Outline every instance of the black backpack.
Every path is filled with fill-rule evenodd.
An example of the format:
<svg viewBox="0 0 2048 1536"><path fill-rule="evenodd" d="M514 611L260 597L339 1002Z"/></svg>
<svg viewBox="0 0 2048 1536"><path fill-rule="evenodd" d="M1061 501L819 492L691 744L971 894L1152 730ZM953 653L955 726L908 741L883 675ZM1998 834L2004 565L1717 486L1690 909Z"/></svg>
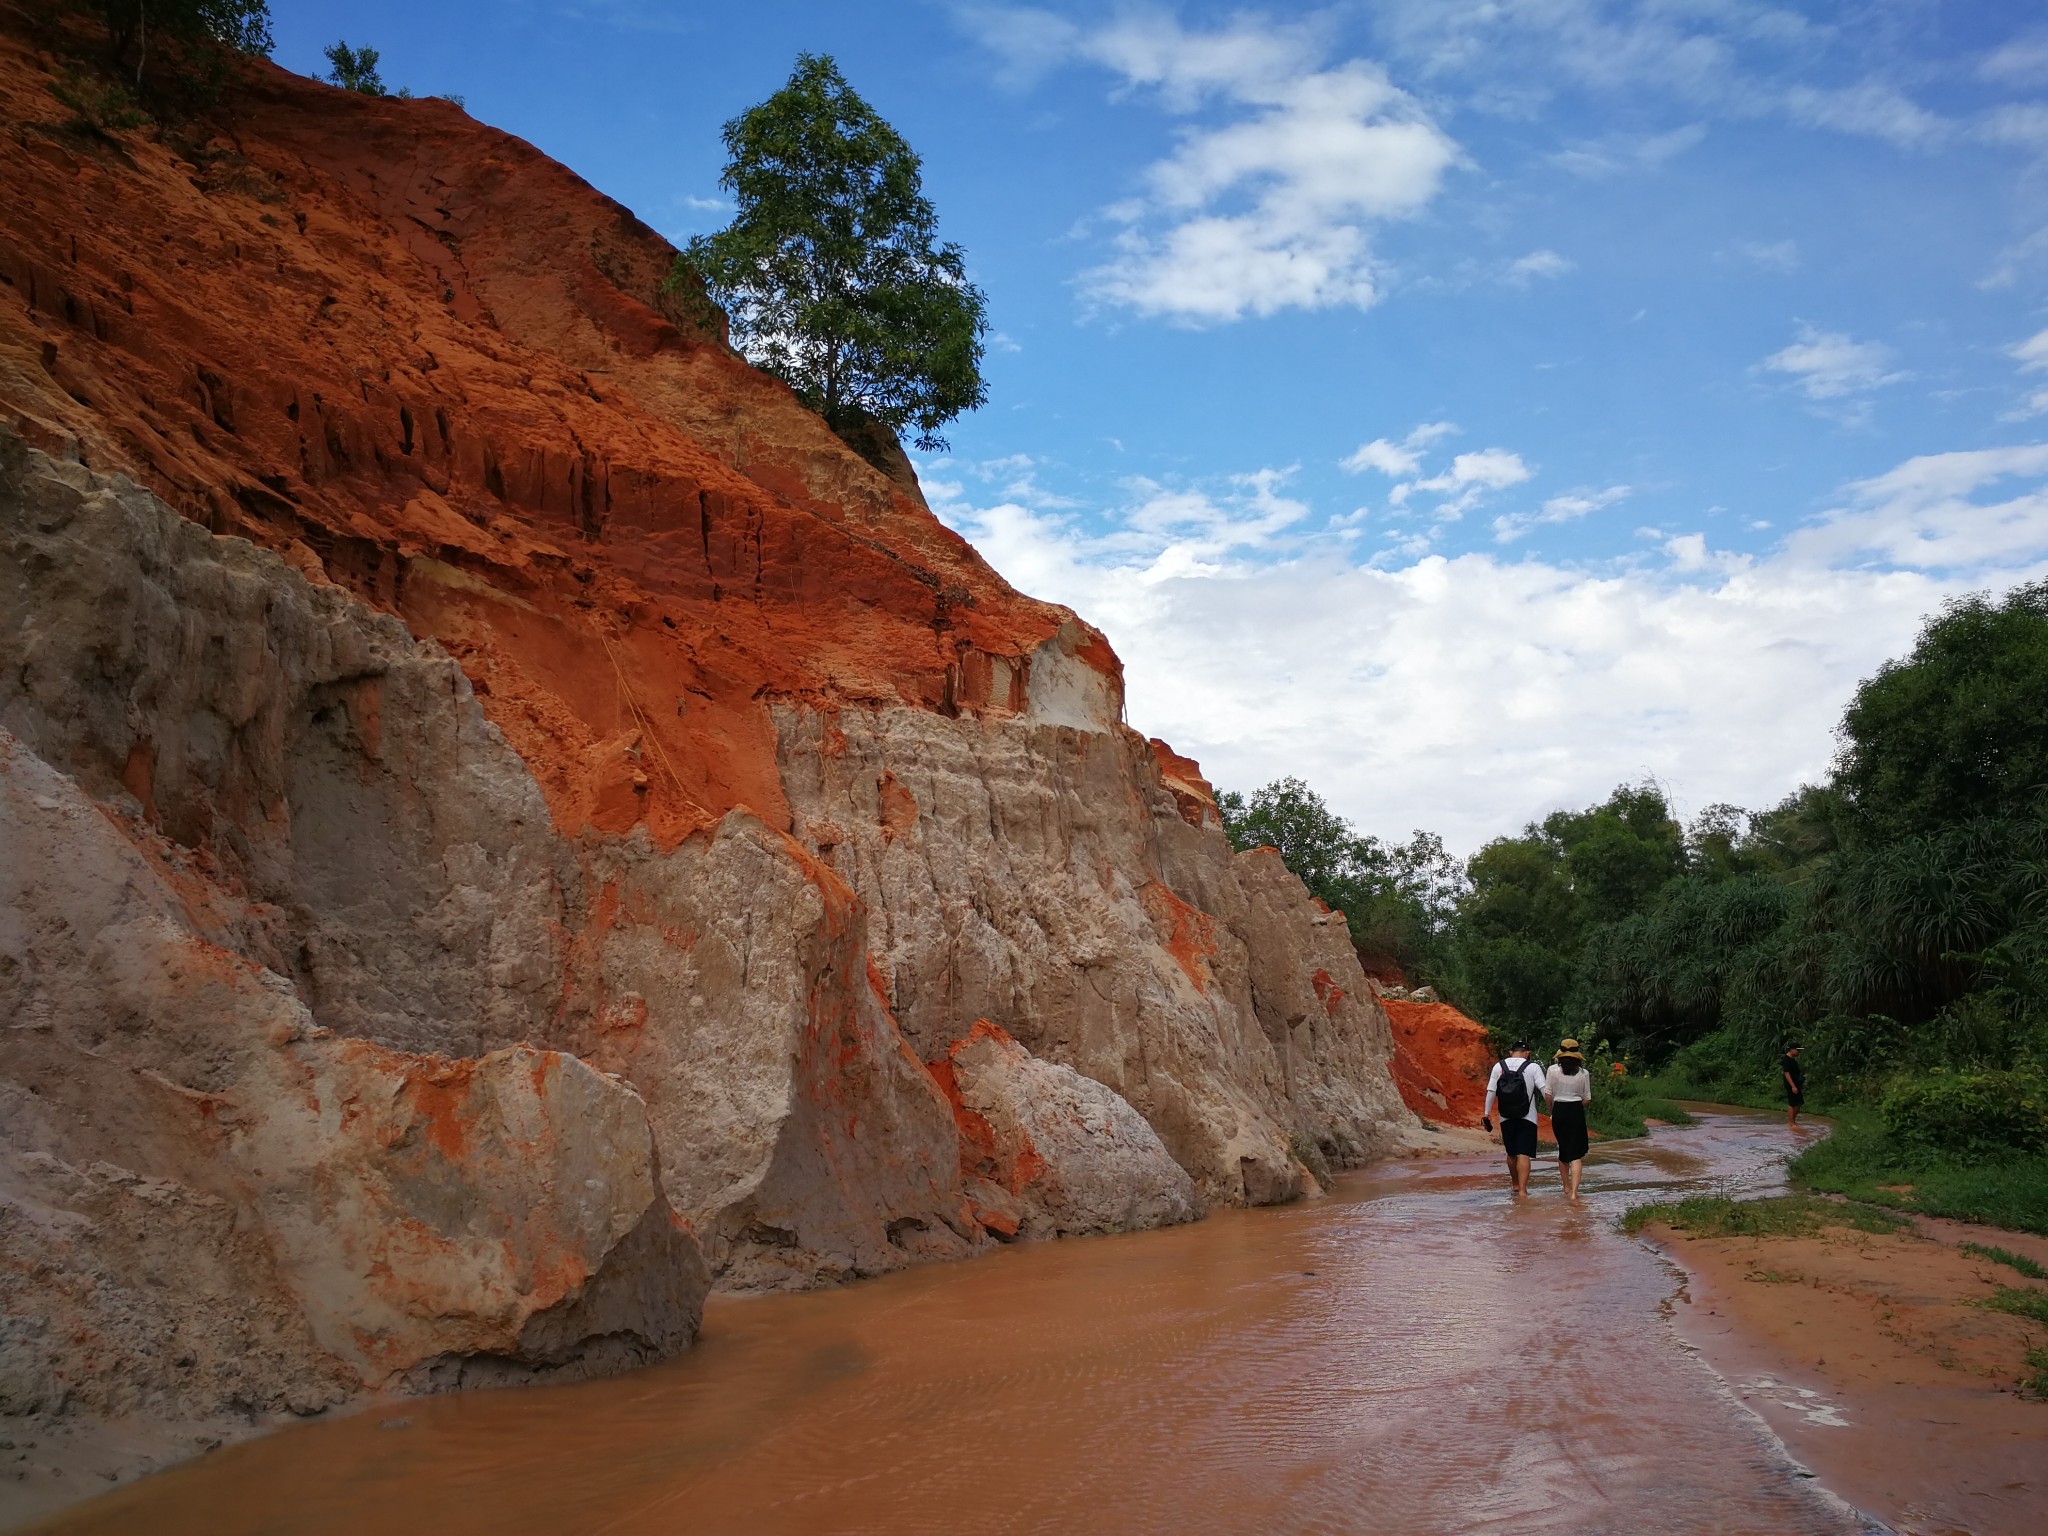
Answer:
<svg viewBox="0 0 2048 1536"><path fill-rule="evenodd" d="M1531 1106L1531 1098L1525 1075L1527 1064L1526 1058L1520 1067L1511 1066L1504 1058L1500 1065L1501 1076L1496 1087L1496 1105L1502 1120L1525 1118Z"/></svg>

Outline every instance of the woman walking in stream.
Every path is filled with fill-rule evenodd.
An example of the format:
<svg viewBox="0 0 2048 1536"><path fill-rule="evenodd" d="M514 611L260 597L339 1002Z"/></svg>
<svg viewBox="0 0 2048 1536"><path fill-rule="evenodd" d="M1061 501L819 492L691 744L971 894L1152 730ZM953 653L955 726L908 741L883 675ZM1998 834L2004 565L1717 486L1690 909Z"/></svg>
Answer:
<svg viewBox="0 0 2048 1536"><path fill-rule="evenodd" d="M1579 1183L1589 1143L1585 1108L1592 1098L1592 1078L1585 1068L1578 1041L1568 1038L1563 1040L1546 1075L1546 1089L1566 1198L1576 1203L1579 1197Z"/></svg>

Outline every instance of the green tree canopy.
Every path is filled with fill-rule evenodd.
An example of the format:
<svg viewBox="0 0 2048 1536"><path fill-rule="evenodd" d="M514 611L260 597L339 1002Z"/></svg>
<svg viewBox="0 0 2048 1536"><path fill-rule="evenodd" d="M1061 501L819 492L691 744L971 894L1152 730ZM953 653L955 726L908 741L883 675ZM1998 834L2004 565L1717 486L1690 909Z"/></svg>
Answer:
<svg viewBox="0 0 2048 1536"><path fill-rule="evenodd" d="M1407 843L1396 844L1358 833L1301 779L1290 777L1272 782L1247 797L1231 790L1217 796L1231 844L1241 850L1270 845L1317 899L1346 916L1354 946L1372 963L1392 960L1405 969L1433 973L1437 941L1463 888L1463 874L1435 834L1417 830Z"/></svg>
<svg viewBox="0 0 2048 1536"><path fill-rule="evenodd" d="M352 48L344 41L338 41L322 51L330 66L329 81L339 87L362 94L379 97L388 94L378 70L380 51L371 47Z"/></svg>
<svg viewBox="0 0 2048 1536"><path fill-rule="evenodd" d="M2017 587L2000 602L1982 593L1954 600L1926 624L1909 656L1886 664L1859 687L1843 719L1835 779L1866 836L1898 837L1975 818L2028 814L2048 796L2048 581Z"/></svg>
<svg viewBox="0 0 2048 1536"><path fill-rule="evenodd" d="M735 198L736 216L726 230L691 241L671 282L681 285L692 267L728 314L736 343L754 363L781 379L843 436L877 422L896 434L914 427L921 449L944 449L940 427L987 398L980 372L985 328L985 296L967 280L961 247L937 242L937 215L921 189L921 162L902 137L849 86L830 57L806 53L781 91L725 124L723 136L729 159L720 182Z"/></svg>
<svg viewBox="0 0 2048 1536"><path fill-rule="evenodd" d="M147 64L154 39L170 38L180 41L210 40L252 55L268 55L273 45L267 0L99 0L99 10L107 25L112 52L116 63L125 63L131 49L135 50L138 81Z"/></svg>
<svg viewBox="0 0 2048 1536"><path fill-rule="evenodd" d="M1653 784L1618 786L1604 803L1579 811L1558 811L1526 827L1521 837L1495 839L1467 863L1471 889L1458 906L1448 953L1447 979L1455 997L1493 1028L1517 1034L1540 1034L1559 1017L1572 990L1577 961L1587 935L1600 926L1632 915L1683 873L1688 859L1688 843L1661 790ZM1709 846L1728 814L1724 809L1701 830Z"/></svg>

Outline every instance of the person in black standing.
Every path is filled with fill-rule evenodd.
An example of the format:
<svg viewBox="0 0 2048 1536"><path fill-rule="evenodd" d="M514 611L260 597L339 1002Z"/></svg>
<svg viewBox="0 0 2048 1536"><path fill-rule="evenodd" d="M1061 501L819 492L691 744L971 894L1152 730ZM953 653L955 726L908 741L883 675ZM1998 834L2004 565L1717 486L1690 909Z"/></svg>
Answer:
<svg viewBox="0 0 2048 1536"><path fill-rule="evenodd" d="M1803 1106L1803 1069L1799 1060L1801 1048L1797 1043L1787 1046L1781 1059L1781 1074L1786 1095L1788 1128L1797 1130L1799 1112Z"/></svg>

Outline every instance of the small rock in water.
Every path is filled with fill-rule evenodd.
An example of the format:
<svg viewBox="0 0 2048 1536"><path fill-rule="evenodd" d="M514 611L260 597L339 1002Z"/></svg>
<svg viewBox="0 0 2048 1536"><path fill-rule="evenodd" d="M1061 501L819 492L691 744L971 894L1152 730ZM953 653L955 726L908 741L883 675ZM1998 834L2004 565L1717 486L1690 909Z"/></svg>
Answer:
<svg viewBox="0 0 2048 1536"><path fill-rule="evenodd" d="M395 1430L410 1427L412 1420L408 1417L397 1418L381 1420L379 1425L381 1429Z"/></svg>

